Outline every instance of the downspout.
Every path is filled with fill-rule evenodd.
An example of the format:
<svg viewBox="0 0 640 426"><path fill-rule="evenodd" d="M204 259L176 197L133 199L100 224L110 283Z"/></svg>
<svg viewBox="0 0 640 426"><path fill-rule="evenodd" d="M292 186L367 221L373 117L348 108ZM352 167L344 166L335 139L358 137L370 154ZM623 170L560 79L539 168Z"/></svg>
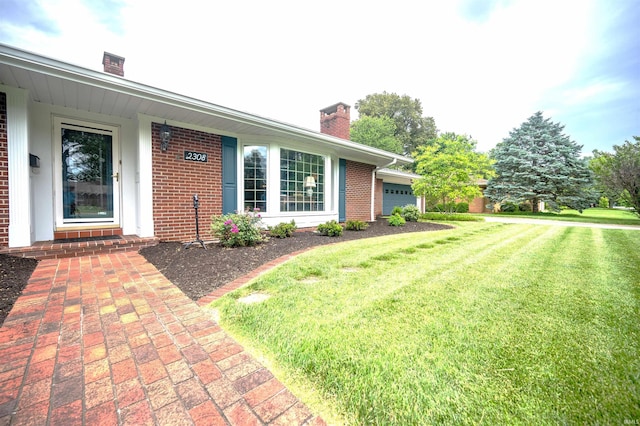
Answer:
<svg viewBox="0 0 640 426"><path fill-rule="evenodd" d="M394 158L391 162L383 166L377 167L372 171L372 178L370 210L370 221L375 221L375 186L376 172L381 169L389 167L393 165L397 162L397 158Z"/></svg>

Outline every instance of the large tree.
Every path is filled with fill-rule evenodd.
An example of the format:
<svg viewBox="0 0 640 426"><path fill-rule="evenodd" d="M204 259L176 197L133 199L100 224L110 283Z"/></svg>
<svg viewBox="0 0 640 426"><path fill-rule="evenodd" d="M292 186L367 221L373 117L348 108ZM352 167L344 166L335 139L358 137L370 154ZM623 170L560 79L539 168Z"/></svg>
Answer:
<svg viewBox="0 0 640 426"><path fill-rule="evenodd" d="M457 135L453 133L445 133L428 144L417 148L415 159L416 163L416 172L423 176L412 184L412 189L416 195L425 196L427 202L433 204L442 203L445 209L451 201L462 200L470 202L476 197L483 196L478 184L479 179L492 177L494 174L491 161L486 154L476 152L476 141L465 135Z"/></svg>
<svg viewBox="0 0 640 426"><path fill-rule="evenodd" d="M544 118L542 112L537 112L519 127L512 130L509 136L496 146L492 153L494 159L497 176L489 181L485 194L492 202L501 204L506 202L519 203L530 200L534 212L538 211L538 202L545 202L546 206L552 210L559 210L563 205L581 211L589 206L593 201L592 180L586 161L580 157L582 146L578 145L563 133L564 126L553 122L548 118Z"/></svg>
<svg viewBox="0 0 640 426"><path fill-rule="evenodd" d="M592 169L600 186L607 190L608 193L618 195L616 197L625 196L635 209L637 214L640 215L640 137L634 135L635 142L625 141L624 145L613 145L614 153L603 152L595 150L593 160L589 163Z"/></svg>
<svg viewBox="0 0 640 426"><path fill-rule="evenodd" d="M418 146L423 145L428 141L437 137L437 129L435 124L435 120L431 117L424 117L420 100L411 98L406 95L400 96L394 93L382 92L384 93L371 94L358 101L355 106L361 117L365 116L374 117L387 117L393 120L395 124L394 136L402 145L402 154L409 156L415 151Z"/></svg>
<svg viewBox="0 0 640 426"><path fill-rule="evenodd" d="M401 155L403 154L403 147L401 142L395 136L395 122L390 117L380 117L362 116L351 124L350 133L351 140L360 143L371 146Z"/></svg>

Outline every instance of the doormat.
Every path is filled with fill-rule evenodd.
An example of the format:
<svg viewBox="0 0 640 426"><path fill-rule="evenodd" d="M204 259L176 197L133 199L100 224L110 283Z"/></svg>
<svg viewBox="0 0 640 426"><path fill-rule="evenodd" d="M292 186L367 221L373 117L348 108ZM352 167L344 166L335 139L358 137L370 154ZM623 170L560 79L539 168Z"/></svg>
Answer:
<svg viewBox="0 0 640 426"><path fill-rule="evenodd" d="M113 235L111 236L86 237L80 238L57 239L53 240L53 243L67 243L88 242L94 241L113 240L117 240L122 238L118 235Z"/></svg>

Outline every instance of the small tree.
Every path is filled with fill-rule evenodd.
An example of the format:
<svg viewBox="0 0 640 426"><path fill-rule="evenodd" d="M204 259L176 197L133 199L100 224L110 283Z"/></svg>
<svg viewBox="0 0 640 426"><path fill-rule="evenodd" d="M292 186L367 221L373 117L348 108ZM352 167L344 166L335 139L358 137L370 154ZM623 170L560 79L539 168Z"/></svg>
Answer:
<svg viewBox="0 0 640 426"><path fill-rule="evenodd" d="M581 147L563 133L564 126L543 117L542 112L537 112L519 127L511 131L509 136L496 146L492 153L494 159L497 176L488 182L485 194L492 202L501 204L507 202L518 204L530 200L534 212L538 212L538 203L544 201L551 210L558 210L562 205L582 211L595 201L592 186L591 174L585 161L580 158Z"/></svg>
<svg viewBox="0 0 640 426"><path fill-rule="evenodd" d="M614 145L614 154L610 153L594 151L594 158L590 163L590 167L594 172L597 180L601 187L605 188L607 193L615 194L619 198L624 198L634 207L637 214L640 215L640 137L634 136L635 143L627 141L621 146Z"/></svg>
<svg viewBox="0 0 640 426"><path fill-rule="evenodd" d="M418 147L415 155L416 163L416 172L423 176L411 185L414 193L419 196L425 196L428 203L435 204L441 201L446 210L447 203L453 209L455 205L455 200L463 200L469 202L483 194L478 185L479 179L493 176L492 163L487 155L476 152L476 142L465 135L457 135L453 133L445 133L425 146Z"/></svg>

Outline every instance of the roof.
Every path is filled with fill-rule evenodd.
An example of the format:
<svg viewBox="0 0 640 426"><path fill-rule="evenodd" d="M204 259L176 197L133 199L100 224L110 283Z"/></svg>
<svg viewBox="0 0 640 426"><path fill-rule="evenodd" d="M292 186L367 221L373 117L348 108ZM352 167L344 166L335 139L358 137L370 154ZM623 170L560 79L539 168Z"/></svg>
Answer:
<svg viewBox="0 0 640 426"><path fill-rule="evenodd" d="M209 128L228 136L249 135L260 137L284 137L315 144L322 143L330 147L341 158L373 164L380 168L395 160L396 164L412 164L412 159L375 148L289 124L247 113L139 83L117 76L92 70L6 45L0 43L0 84L28 90L30 99L35 102L60 106L130 119L135 119L139 113L171 122L175 125L182 123Z"/></svg>

